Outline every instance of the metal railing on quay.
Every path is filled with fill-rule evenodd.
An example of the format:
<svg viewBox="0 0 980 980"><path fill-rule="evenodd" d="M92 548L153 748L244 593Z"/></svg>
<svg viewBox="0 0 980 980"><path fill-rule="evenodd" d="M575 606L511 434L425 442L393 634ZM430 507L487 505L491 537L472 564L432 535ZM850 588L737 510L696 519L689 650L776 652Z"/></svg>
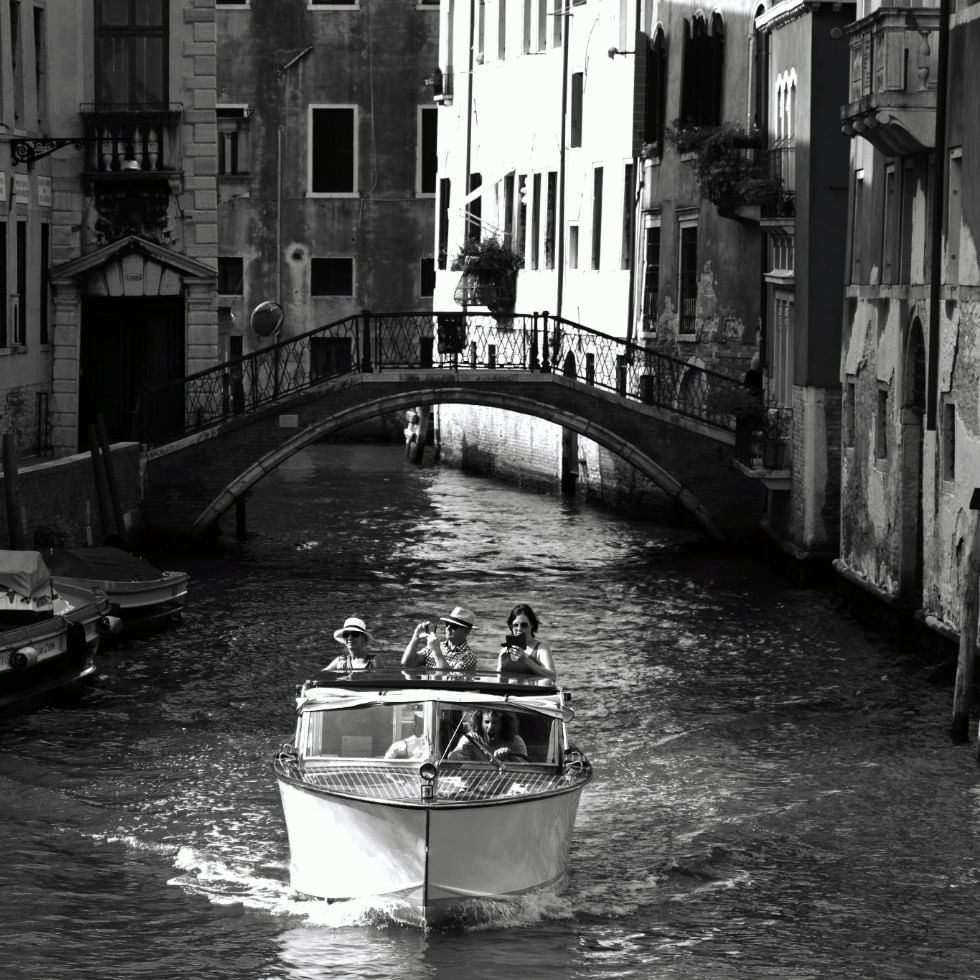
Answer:
<svg viewBox="0 0 980 980"><path fill-rule="evenodd" d="M142 390L133 417L133 439L150 448L203 430L345 375L412 369L526 371L561 374L614 393L626 400L656 406L718 428L732 431L750 396L737 379L546 313L496 315L465 311L375 314L367 311L317 328L157 388Z"/></svg>

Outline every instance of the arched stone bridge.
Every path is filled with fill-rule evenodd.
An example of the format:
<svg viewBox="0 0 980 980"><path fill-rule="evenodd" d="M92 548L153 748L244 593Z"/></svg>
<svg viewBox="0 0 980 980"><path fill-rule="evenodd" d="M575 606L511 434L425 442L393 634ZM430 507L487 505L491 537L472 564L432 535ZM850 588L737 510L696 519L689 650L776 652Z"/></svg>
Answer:
<svg viewBox="0 0 980 980"><path fill-rule="evenodd" d="M734 403L742 394L733 380L636 348L628 351L622 341L561 321L536 315L508 328L466 321L468 344L435 356L424 332L436 317L428 313L416 324L413 353L392 356L391 320L364 314L181 381L179 385L146 394L138 419L145 451L145 517L152 531L205 536L265 475L310 443L372 417L427 405L464 403L514 411L551 421L592 440L633 465L686 510L716 539L736 539L756 533L764 501L763 487L735 466ZM341 343L342 359L324 371L316 367L318 337ZM563 364L562 375L549 370L554 363ZM584 380L575 370L585 362Z"/></svg>

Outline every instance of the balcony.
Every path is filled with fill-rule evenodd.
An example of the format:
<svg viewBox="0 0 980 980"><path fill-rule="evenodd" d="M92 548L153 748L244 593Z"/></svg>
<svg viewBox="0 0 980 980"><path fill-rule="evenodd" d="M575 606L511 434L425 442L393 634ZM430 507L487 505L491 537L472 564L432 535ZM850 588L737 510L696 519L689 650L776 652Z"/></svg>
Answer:
<svg viewBox="0 0 980 980"><path fill-rule="evenodd" d="M84 173L89 178L114 181L168 178L181 175L180 138L181 104L139 107L108 105L83 105L80 109L86 136Z"/></svg>
<svg viewBox="0 0 980 980"><path fill-rule="evenodd" d="M939 18L938 6L898 7L899 0L888 0L887 4L848 27L851 71L848 104L841 109L842 130L849 137L862 136L886 156L899 156L929 150L934 146Z"/></svg>

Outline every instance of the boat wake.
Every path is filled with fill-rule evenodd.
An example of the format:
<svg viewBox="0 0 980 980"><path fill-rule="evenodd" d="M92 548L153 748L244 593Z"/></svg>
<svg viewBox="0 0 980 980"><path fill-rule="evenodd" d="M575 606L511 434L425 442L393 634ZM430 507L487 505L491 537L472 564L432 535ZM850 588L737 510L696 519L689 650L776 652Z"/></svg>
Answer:
<svg viewBox="0 0 980 980"><path fill-rule="evenodd" d="M330 929L357 928L394 928L409 925L417 927L417 911L407 904L388 898L367 898L333 902L299 895L289 887L286 866L259 868L222 859L188 846L172 848L174 868L180 873L169 879L168 884L200 896L217 905L238 905L274 916L301 918L305 925ZM569 895L543 891L508 900L472 899L454 910L452 917L437 927L438 931L477 931L531 925L543 921L574 918L575 910ZM139 846L137 841L130 841L131 846Z"/></svg>

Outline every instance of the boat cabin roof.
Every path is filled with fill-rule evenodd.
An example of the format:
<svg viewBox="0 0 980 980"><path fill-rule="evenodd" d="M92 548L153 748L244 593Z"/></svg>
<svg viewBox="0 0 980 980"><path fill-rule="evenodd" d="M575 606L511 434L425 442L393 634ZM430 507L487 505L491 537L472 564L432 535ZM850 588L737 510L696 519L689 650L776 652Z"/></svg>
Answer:
<svg viewBox="0 0 980 980"><path fill-rule="evenodd" d="M0 550L0 591L12 591L18 595L26 597L38 596L50 588L50 574L41 554L35 551Z"/></svg>

